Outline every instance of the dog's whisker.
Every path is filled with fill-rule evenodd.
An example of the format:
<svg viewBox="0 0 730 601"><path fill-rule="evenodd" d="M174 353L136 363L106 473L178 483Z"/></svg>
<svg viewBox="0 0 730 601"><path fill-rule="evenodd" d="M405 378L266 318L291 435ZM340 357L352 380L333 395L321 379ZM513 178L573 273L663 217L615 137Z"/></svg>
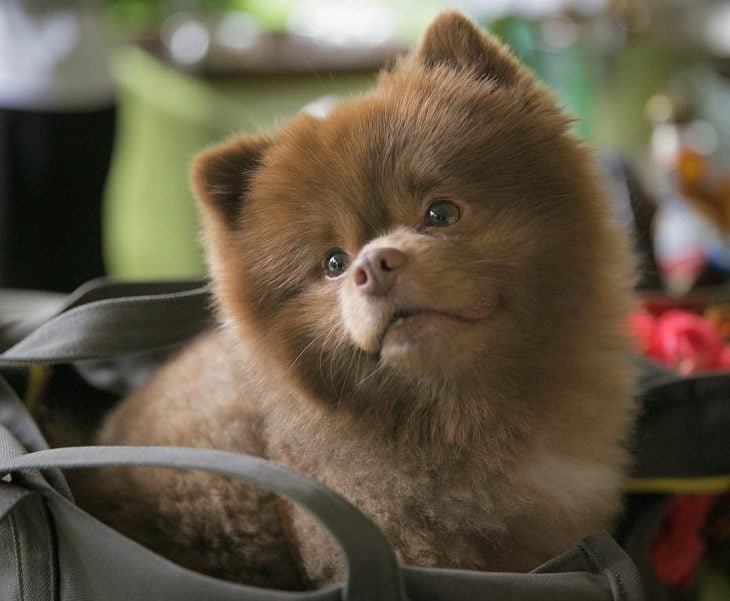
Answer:
<svg viewBox="0 0 730 601"><path fill-rule="evenodd" d="M316 337L306 345L289 366L289 369L292 369L308 349L324 336L324 332Z"/></svg>
<svg viewBox="0 0 730 601"><path fill-rule="evenodd" d="M370 379L385 368L385 364L380 361L378 363L369 375L368 375L357 383L356 386L360 386Z"/></svg>
<svg viewBox="0 0 730 601"><path fill-rule="evenodd" d="M349 377L351 370L355 363L358 358L359 349L356 349L351 355L343 380L342 386L340 390L338 402L342 402L343 397L344 393Z"/></svg>
<svg viewBox="0 0 730 601"><path fill-rule="evenodd" d="M335 323L330 329L327 334L321 346L320 351L318 363L318 370L320 374L323 374L323 366L322 364L324 353L327 348L329 341L331 337L336 331L340 324Z"/></svg>

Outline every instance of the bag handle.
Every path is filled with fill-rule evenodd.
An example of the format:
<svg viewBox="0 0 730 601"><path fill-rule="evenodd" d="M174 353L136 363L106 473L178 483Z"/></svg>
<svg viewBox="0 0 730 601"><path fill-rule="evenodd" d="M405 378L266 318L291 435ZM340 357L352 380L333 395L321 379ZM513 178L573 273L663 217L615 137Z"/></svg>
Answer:
<svg viewBox="0 0 730 601"><path fill-rule="evenodd" d="M199 470L231 477L288 498L305 508L327 529L340 546L347 565L347 577L343 589L343 601L365 600L372 601L406 599L400 570L393 552L380 530L366 517L345 499L312 479L260 458L224 451L175 447L68 447L30 453L0 462L0 477L20 471L33 470L117 467L150 467L186 470ZM40 485L34 480L41 493L53 491L53 487Z"/></svg>
<svg viewBox="0 0 730 601"><path fill-rule="evenodd" d="M0 366L26 366L32 364L51 364L93 359L104 359L159 349L179 344L200 332L211 323L210 292L208 284L201 280L148 283L120 283L98 280L83 286L70 296L61 311L37 327L21 340L0 355Z"/></svg>
<svg viewBox="0 0 730 601"><path fill-rule="evenodd" d="M111 278L103 277L85 282L67 296L60 312L68 310L74 307L83 305L93 301L141 296L158 296L207 288L209 281L205 279L155 280L119 280Z"/></svg>

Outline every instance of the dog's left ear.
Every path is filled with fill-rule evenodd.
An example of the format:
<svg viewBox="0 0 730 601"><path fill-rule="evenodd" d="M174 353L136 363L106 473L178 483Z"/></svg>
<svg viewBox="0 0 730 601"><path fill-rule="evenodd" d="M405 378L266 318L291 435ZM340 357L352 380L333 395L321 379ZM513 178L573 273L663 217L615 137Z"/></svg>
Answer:
<svg viewBox="0 0 730 601"><path fill-rule="evenodd" d="M230 230L234 230L241 224L252 178L259 168L263 155L272 143L272 138L266 134L256 136L239 136L205 150L196 156L193 162L191 172L191 184L199 205L204 215Z"/></svg>
<svg viewBox="0 0 730 601"><path fill-rule="evenodd" d="M432 68L439 65L443 65L460 70L467 70L478 76L494 80L500 84L510 85L527 72L505 46L493 37L484 33L460 13L453 11L440 14L429 27L415 57L427 67Z"/></svg>

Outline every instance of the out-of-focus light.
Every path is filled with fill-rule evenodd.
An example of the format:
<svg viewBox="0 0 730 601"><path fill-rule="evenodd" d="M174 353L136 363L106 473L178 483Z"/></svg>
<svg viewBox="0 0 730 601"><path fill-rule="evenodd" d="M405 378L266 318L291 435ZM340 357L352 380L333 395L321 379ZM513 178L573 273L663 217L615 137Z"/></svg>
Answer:
<svg viewBox="0 0 730 601"><path fill-rule="evenodd" d="M564 49L569 47L577 41L578 35L578 30L576 24L566 19L549 19L542 24L541 29L545 42L550 46L557 49Z"/></svg>
<svg viewBox="0 0 730 601"><path fill-rule="evenodd" d="M650 119L654 123L661 123L669 121L673 115L673 107L670 98L664 94L657 94L649 98L646 105L646 112Z"/></svg>
<svg viewBox="0 0 730 601"><path fill-rule="evenodd" d="M188 15L181 13L170 15L163 23L161 27L161 37L173 59L182 65L191 66L198 64L204 59L210 46L210 36L207 28L203 23Z"/></svg>
<svg viewBox="0 0 730 601"><path fill-rule="evenodd" d="M384 6L372 4L363 1L311 0L296 5L289 18L288 28L293 33L310 37L337 45L360 44L380 44L392 38L396 31L397 21L395 13Z"/></svg>
<svg viewBox="0 0 730 601"><path fill-rule="evenodd" d="M583 16L589 16L597 14L604 10L608 4L610 0L452 0L451 5L469 14L490 18L496 18L511 14L519 14L531 19L541 19L568 10Z"/></svg>
<svg viewBox="0 0 730 601"><path fill-rule="evenodd" d="M711 156L716 149L718 144L718 135L714 126L705 121L697 120L688 125L683 133L683 139L687 147L691 150L703 156Z"/></svg>
<svg viewBox="0 0 730 601"><path fill-rule="evenodd" d="M514 0L454 0L453 7L471 15L478 15L488 19L497 18L509 13L515 9L515 5Z"/></svg>
<svg viewBox="0 0 730 601"><path fill-rule="evenodd" d="M220 45L237 52L246 52L256 45L259 35L259 28L256 21L251 15L241 12L235 12L224 15L218 24L215 32L216 40Z"/></svg>
<svg viewBox="0 0 730 601"><path fill-rule="evenodd" d="M528 18L544 18L545 16L555 14L561 11L567 5L566 0L525 0L517 3L516 8Z"/></svg>
<svg viewBox="0 0 730 601"><path fill-rule="evenodd" d="M323 119L327 117L337 103L340 98L336 95L326 95L318 98L304 106L301 110L302 113L307 114L318 119Z"/></svg>
<svg viewBox="0 0 730 601"><path fill-rule="evenodd" d="M674 124L664 123L655 127L650 144L652 157L661 168L669 170L673 169L675 165L681 149L681 139L677 128Z"/></svg>
<svg viewBox="0 0 730 601"><path fill-rule="evenodd" d="M707 22L706 37L706 41L709 48L713 53L722 56L730 56L730 3L726 2L719 6L711 12L710 16Z"/></svg>

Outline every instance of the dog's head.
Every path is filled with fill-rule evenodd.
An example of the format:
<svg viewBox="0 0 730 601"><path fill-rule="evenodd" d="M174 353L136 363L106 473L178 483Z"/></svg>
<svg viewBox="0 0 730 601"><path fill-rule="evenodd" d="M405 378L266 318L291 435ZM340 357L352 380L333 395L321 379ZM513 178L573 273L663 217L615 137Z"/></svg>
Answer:
<svg viewBox="0 0 730 601"><path fill-rule="evenodd" d="M276 134L236 138L201 154L195 162L192 181L204 215L208 255L223 318L250 340L310 397L328 403L372 408L379 403L402 405L407 398L431 405L448 392L451 397L489 389L496 398L513 397L547 376L557 355L583 352L586 328L603 326L590 322L599 318L613 328L623 311L629 261L623 239L611 222L590 154L568 131L571 120L560 111L553 98L503 46L456 13L446 13L433 22L419 48L382 75L373 93L341 103L324 119L301 115Z"/></svg>

